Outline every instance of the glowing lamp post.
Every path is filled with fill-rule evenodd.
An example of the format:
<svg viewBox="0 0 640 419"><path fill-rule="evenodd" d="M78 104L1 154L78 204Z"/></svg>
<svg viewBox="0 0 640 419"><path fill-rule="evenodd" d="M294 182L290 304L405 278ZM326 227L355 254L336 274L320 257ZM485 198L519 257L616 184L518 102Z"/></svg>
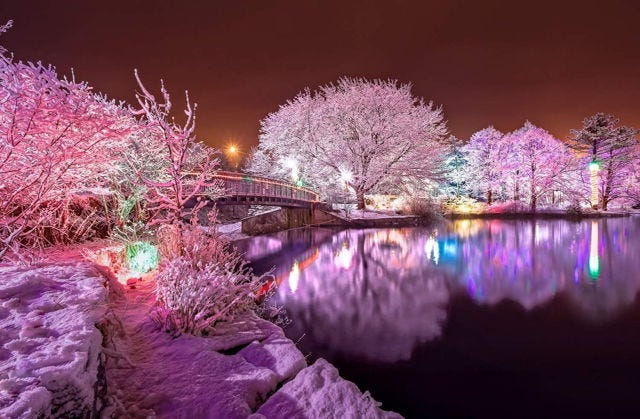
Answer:
<svg viewBox="0 0 640 419"><path fill-rule="evenodd" d="M297 160L291 157L287 158L286 158L284 162L284 166L290 170L290 175L292 180L295 185L301 186L302 182L300 178L300 173L298 164Z"/></svg>
<svg viewBox="0 0 640 419"><path fill-rule="evenodd" d="M236 170L238 168L240 161L240 156L242 153L238 146L234 144L231 144L226 147L225 153L229 162L233 164Z"/></svg>
<svg viewBox="0 0 640 419"><path fill-rule="evenodd" d="M598 189L598 175L600 168L600 164L597 160L593 159L589 164L590 177L591 195L591 200L593 209L598 209L599 196Z"/></svg>

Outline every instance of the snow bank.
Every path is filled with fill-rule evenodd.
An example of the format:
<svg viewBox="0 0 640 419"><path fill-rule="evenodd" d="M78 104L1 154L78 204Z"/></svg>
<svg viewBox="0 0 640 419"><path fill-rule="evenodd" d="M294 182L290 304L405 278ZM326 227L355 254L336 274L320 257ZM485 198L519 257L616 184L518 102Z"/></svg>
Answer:
<svg viewBox="0 0 640 419"><path fill-rule="evenodd" d="M306 364L302 354L277 326L250 313L238 317L235 321L218 325L213 336L198 337L185 334L175 337L158 329L148 315L153 299L151 282L144 281L138 288L127 290L123 298L113 300L113 309L123 330L108 337L110 344L107 351L113 355L106 362L106 373L109 392L109 406L103 416L112 416L173 418L177 417L246 418L283 382L295 376Z"/></svg>
<svg viewBox="0 0 640 419"><path fill-rule="evenodd" d="M408 216L399 214L393 211L375 210L349 210L351 211L339 212L339 214L343 216L347 219L356 220L380 219L397 218L412 218L412 216Z"/></svg>
<svg viewBox="0 0 640 419"><path fill-rule="evenodd" d="M313 365L303 370L291 381L287 383L264 403L251 418L255 419L264 418L270 419L283 418L295 419L314 418L402 418L398 414L381 410L378 403L367 393L362 394L355 384L341 378L336 368L323 359L318 359Z"/></svg>
<svg viewBox="0 0 640 419"><path fill-rule="evenodd" d="M85 263L65 263L65 264L19 268L0 268L0 417L84 417L93 411L102 335L95 325L104 316L107 291L104 278L92 265Z"/></svg>

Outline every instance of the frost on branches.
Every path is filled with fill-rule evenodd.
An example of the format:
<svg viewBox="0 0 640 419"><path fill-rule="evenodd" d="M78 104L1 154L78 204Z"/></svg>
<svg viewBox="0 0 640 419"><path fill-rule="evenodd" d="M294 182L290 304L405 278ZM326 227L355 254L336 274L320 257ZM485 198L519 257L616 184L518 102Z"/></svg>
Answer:
<svg viewBox="0 0 640 419"><path fill-rule="evenodd" d="M491 205L495 198L494 196L500 189L503 181L502 177L503 165L508 154L508 147L504 140L504 134L499 131L492 126L490 126L473 134L465 148L468 162L468 171L473 181L470 182L470 186L475 193L486 196L487 204Z"/></svg>
<svg viewBox="0 0 640 419"><path fill-rule="evenodd" d="M514 201L518 201L523 197L527 198L531 211L535 212L540 198L544 195L548 195L550 203L555 203L556 192L567 191L566 186L570 184L572 172L575 166L574 159L564 144L555 138L547 131L534 125L527 120L523 127L507 135L504 140L509 144L510 154L503 166L507 169L504 175L513 195Z"/></svg>
<svg viewBox="0 0 640 419"><path fill-rule="evenodd" d="M37 63L16 62L4 49L0 54L0 260L10 250L24 245L37 246L48 244L57 239L64 240L72 227L69 221L69 201L73 196L102 185L105 172L115 159L122 144L122 138L127 135L136 122L122 105L97 94L85 83L65 78L60 79L53 68Z"/></svg>
<svg viewBox="0 0 640 419"><path fill-rule="evenodd" d="M259 150L263 154L252 159L257 171L266 167L265 159L270 159L273 167L271 175L281 176L289 170L291 177L320 190L326 196L335 188L346 188L354 194L360 209L365 208L364 195L375 190L382 182L400 184L411 178L432 179L442 177L442 161L447 149L441 141L447 132L441 109L411 95L411 85L401 85L394 81L342 78L335 84L323 86L314 92L305 90L262 121Z"/></svg>
<svg viewBox="0 0 640 419"><path fill-rule="evenodd" d="M240 314L256 308L257 292L266 280L267 274L260 276L254 275L241 254L237 253L219 234L210 235L197 225L183 227L181 233L181 244L178 249L178 253L165 262L156 278L156 294L157 304L154 314L154 318L160 327L169 332L199 334L205 332L220 322L228 321Z"/></svg>
<svg viewBox="0 0 640 419"><path fill-rule="evenodd" d="M194 216L207 204L207 200L219 196L222 192L221 183L211 178L220 165L215 150L196 140L195 134L196 104L192 105L186 92L186 107L184 111L186 118L184 124L177 123L170 115L172 106L169 94L161 82L162 101L158 101L143 85L136 70L135 76L140 89L136 96L140 108L133 112L145 118L152 135L157 136L160 154L163 160L160 168L141 171L140 175L148 191L146 208L150 215L149 226L179 222Z"/></svg>
<svg viewBox="0 0 640 419"><path fill-rule="evenodd" d="M610 203L615 200L634 199L627 193L634 188L629 188L629 179L635 176L634 170L640 155L638 151L638 141L637 137L639 130L629 127L619 125L619 120L612 115L598 113L583 120L583 128L571 131L572 137L571 147L582 156L582 184L585 190L589 187L590 175L588 167L591 162L598 166L598 194L600 201L590 203L606 211Z"/></svg>

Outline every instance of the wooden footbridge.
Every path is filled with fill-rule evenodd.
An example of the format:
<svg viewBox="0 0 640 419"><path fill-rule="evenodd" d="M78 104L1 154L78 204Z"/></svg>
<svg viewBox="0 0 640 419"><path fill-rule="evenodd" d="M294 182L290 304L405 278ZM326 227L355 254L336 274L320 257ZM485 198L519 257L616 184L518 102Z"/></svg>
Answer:
<svg viewBox="0 0 640 419"><path fill-rule="evenodd" d="M288 207L310 208L315 204L320 202L319 195L315 191L283 181L265 177L255 176L238 172L218 171L212 178L219 180L224 191L223 195L215 200L215 205L256 205Z"/></svg>

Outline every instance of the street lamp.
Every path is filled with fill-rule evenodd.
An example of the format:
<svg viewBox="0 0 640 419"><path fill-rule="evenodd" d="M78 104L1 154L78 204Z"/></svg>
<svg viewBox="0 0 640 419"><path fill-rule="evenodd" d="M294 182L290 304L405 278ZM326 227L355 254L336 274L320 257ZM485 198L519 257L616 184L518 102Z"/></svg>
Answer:
<svg viewBox="0 0 640 419"><path fill-rule="evenodd" d="M244 154L236 144L231 144L226 147L225 152L227 159L235 168L237 170L241 159L241 154Z"/></svg>
<svg viewBox="0 0 640 419"><path fill-rule="evenodd" d="M593 209L597 210L598 208L599 197L598 188L598 175L600 168L600 163L594 158L589 164L590 177L591 195L591 201Z"/></svg>

